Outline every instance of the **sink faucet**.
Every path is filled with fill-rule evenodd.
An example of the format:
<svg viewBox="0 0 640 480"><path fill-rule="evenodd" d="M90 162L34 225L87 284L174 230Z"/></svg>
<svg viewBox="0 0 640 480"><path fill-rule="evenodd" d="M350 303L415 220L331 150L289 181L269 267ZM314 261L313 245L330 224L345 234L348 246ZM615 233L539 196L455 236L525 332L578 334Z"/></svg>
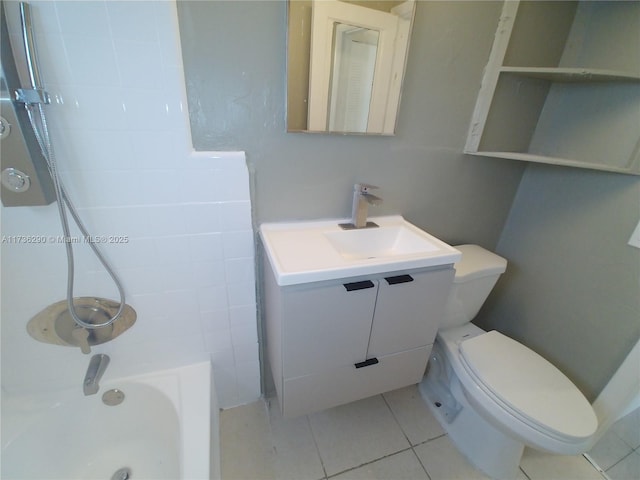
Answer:
<svg viewBox="0 0 640 480"><path fill-rule="evenodd" d="M83 383L83 389L84 395L92 395L97 393L99 389L99 382L107 367L110 361L109 355L104 354L97 354L92 356Z"/></svg>
<svg viewBox="0 0 640 480"><path fill-rule="evenodd" d="M382 199L370 193L369 190L379 188L379 187L367 184L356 183L354 186L352 209L352 223L339 224L342 229L354 229L378 227L378 225L373 222L367 222L368 205L380 205L383 201Z"/></svg>

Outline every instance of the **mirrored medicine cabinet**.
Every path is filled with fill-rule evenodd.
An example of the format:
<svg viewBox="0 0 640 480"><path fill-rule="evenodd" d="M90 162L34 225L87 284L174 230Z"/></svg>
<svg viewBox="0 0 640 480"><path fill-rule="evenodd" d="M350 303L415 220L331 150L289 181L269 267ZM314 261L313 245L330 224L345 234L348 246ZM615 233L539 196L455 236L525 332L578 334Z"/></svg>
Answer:
<svg viewBox="0 0 640 480"><path fill-rule="evenodd" d="M287 79L287 132L313 132L373 135L394 135L400 100L415 6L414 0L288 0Z"/></svg>

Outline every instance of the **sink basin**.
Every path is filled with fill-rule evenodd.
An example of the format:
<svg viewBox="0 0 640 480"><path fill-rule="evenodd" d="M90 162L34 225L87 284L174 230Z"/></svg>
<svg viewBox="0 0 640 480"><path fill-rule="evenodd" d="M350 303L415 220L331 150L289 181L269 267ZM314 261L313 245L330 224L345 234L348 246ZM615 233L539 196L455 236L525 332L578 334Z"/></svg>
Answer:
<svg viewBox="0 0 640 480"><path fill-rule="evenodd" d="M339 279L455 264L462 256L459 251L408 222L400 215L370 218L380 227L355 230L343 230L337 225L344 220L327 220L311 222L267 223L261 225L260 234L267 256L278 284L282 286L329 280Z"/></svg>
<svg viewBox="0 0 640 480"><path fill-rule="evenodd" d="M418 233L404 225L397 226L383 226L379 228L374 228L359 230L347 230L324 233L333 247L346 259L371 259L406 255L425 254L438 250L438 246L425 236Z"/></svg>

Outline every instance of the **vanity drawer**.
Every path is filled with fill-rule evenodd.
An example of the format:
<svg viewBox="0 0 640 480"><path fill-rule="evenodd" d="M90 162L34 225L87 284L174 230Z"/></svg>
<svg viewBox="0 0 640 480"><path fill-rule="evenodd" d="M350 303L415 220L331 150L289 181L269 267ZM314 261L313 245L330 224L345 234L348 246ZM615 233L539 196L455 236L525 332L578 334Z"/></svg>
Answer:
<svg viewBox="0 0 640 480"><path fill-rule="evenodd" d="M281 406L284 417L292 417L336 406L420 382L424 374L427 362L431 349L431 345L418 348L377 358L378 362L357 368L352 364L339 367L307 376L285 379L283 387L283 394L281 398Z"/></svg>

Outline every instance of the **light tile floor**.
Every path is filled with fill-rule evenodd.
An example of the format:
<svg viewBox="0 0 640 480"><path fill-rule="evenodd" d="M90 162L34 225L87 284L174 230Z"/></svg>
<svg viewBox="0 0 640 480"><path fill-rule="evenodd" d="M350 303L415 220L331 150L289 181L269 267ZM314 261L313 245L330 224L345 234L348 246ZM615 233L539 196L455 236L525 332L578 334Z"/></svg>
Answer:
<svg viewBox="0 0 640 480"><path fill-rule="evenodd" d="M292 419L282 419L276 399L257 402L221 412L221 462L222 480L317 480L326 479L345 480L349 479L408 480L461 480L488 479L472 467L457 451L422 400L416 386L412 386L320 412ZM516 480L602 480L606 478L582 456L553 456L526 449ZM638 477L618 478L630 480Z"/></svg>
<svg viewBox="0 0 640 480"><path fill-rule="evenodd" d="M603 469L611 480L621 480L640 479L640 409L636 409L615 423L600 439L593 449L588 453L598 466Z"/></svg>

